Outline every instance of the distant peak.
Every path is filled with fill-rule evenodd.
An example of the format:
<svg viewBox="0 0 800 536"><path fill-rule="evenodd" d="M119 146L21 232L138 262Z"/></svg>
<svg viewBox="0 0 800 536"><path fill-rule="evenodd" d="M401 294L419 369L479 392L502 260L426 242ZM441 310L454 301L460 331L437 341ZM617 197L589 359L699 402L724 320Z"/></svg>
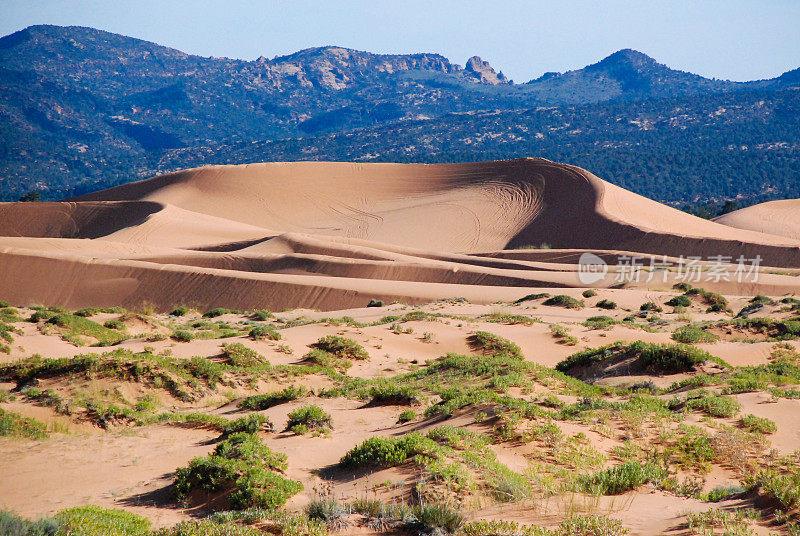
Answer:
<svg viewBox="0 0 800 536"><path fill-rule="evenodd" d="M465 71L481 82L488 83L494 85L508 83L508 80L502 72L499 73L495 72L494 68L488 62L483 60L478 56L473 56L466 62Z"/></svg>
<svg viewBox="0 0 800 536"><path fill-rule="evenodd" d="M633 49L627 48L613 53L594 65L625 64L635 66L635 67L656 65L657 61L653 58L643 53Z"/></svg>

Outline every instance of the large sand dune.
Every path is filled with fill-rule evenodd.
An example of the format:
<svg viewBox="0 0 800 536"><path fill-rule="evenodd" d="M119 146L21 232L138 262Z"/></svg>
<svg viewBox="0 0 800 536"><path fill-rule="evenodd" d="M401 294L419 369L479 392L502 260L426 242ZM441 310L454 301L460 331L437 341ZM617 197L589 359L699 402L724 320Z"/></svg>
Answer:
<svg viewBox="0 0 800 536"><path fill-rule="evenodd" d="M577 275L579 254L590 251L613 264L609 276L591 286L609 286L619 283L613 266L621 255L642 256L641 264L666 254L676 266L684 256L761 258L761 264L780 274L763 274L757 281L719 280L702 286L731 293L787 293L800 289L791 269L800 267L800 238L739 229L699 219L612 185L579 168L537 158L467 164L365 164L308 162L213 166L165 175L57 203L0 203L0 296L18 303L36 302L72 306L151 303L162 309L182 302L198 306L339 308L364 305L370 298L416 302L457 296L484 303L514 298L533 288L583 286ZM665 288L677 280L674 272L662 278L627 282L629 286ZM544 244L560 249L521 249Z"/></svg>
<svg viewBox="0 0 800 536"><path fill-rule="evenodd" d="M791 199L766 202L748 207L726 214L715 219L716 222L739 229L767 233L800 241L800 199Z"/></svg>

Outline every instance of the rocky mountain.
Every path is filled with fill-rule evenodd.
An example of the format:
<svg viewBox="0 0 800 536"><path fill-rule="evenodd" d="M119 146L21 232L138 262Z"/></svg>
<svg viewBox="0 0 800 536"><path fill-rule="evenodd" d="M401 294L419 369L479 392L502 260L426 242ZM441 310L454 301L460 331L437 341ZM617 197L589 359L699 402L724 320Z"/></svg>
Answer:
<svg viewBox="0 0 800 536"><path fill-rule="evenodd" d="M195 56L145 41L84 27L33 26L0 39L0 199L16 199L34 189L48 199L137 179L168 170L174 154L196 154L195 162L225 163L217 147L281 140L298 151L282 150L282 159L304 159L304 139L389 127L388 132L403 132L406 124L444 119L452 115L531 109L540 107L625 102L754 91L775 91L800 84L799 70L771 80L743 83L714 80L670 69L639 52L625 49L581 70L549 74L525 84L515 84L476 55L462 67L437 54L381 55L338 47L311 48L286 56L249 61ZM358 157L370 157L351 146ZM422 161L431 156L415 152Z"/></svg>

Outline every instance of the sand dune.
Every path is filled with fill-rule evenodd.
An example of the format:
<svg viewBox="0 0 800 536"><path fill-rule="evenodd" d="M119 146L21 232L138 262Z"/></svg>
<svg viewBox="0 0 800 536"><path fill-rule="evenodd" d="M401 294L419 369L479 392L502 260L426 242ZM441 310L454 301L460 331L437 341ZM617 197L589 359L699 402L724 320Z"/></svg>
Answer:
<svg viewBox="0 0 800 536"><path fill-rule="evenodd" d="M620 257L638 256L644 266L666 255L675 267L687 256L698 256L707 264L711 256L754 258L759 255L766 272L757 281L717 280L702 286L734 294L787 294L800 289L792 268L800 268L800 238L779 235L771 228L744 230L697 218L614 186L577 167L535 158L467 164L369 164L298 162L205 167L156 177L57 203L0 203L0 296L21 303L47 303L74 307L148 302L164 309L183 302L201 307L267 308L306 307L326 309L362 306L371 298L416 302L459 296L485 303L516 298L531 289L551 287L582 287L577 264L581 254L590 251L612 265L608 275L590 286L606 287L619 284ZM673 270L661 277L627 282L626 286L666 289L681 276ZM515 249L545 244L562 249Z"/></svg>
<svg viewBox="0 0 800 536"><path fill-rule="evenodd" d="M716 222L739 229L754 231L785 237L795 240L800 240L800 199L791 199L766 202L735 211L716 218Z"/></svg>

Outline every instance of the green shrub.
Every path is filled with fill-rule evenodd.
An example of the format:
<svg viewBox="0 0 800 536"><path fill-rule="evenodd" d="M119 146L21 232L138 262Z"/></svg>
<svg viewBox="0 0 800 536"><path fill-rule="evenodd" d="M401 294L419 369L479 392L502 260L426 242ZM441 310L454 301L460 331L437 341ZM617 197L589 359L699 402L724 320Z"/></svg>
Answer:
<svg viewBox="0 0 800 536"><path fill-rule="evenodd" d="M269 362L254 350L245 346L241 343L223 344L223 356L231 365L244 368L262 365Z"/></svg>
<svg viewBox="0 0 800 536"><path fill-rule="evenodd" d="M170 316L175 316L180 317L184 316L189 313L189 308L185 306L181 306L174 309L171 313L170 311Z"/></svg>
<svg viewBox="0 0 800 536"><path fill-rule="evenodd" d="M116 344L126 338L118 332L86 318L66 313L56 314L46 322L62 328L64 334L64 338L75 344L80 344L83 342L79 337L90 337L96 339L99 345L104 346Z"/></svg>
<svg viewBox="0 0 800 536"><path fill-rule="evenodd" d="M548 298L551 296L549 293L536 293L534 294L529 294L519 299L513 303L518 304L528 301L546 298Z"/></svg>
<svg viewBox="0 0 800 536"><path fill-rule="evenodd" d="M550 330L553 336L558 339L558 342L562 344L572 346L577 345L578 339L569 333L566 328L557 324L550 324Z"/></svg>
<svg viewBox="0 0 800 536"><path fill-rule="evenodd" d="M117 320L110 320L103 323L104 327L120 331L125 331L126 327L123 321Z"/></svg>
<svg viewBox="0 0 800 536"><path fill-rule="evenodd" d="M104 509L97 506L82 506L61 511L56 515L56 519L62 526L63 533L70 536L150 536L150 521L127 511L119 510Z"/></svg>
<svg viewBox="0 0 800 536"><path fill-rule="evenodd" d="M238 407L245 409L256 411L264 410L283 403L305 397L308 393L307 389L302 386L290 386L280 391L251 396L246 398L239 402Z"/></svg>
<svg viewBox="0 0 800 536"><path fill-rule="evenodd" d="M566 373L578 367L588 367L611 359L635 359L636 364L641 367L657 373L676 373L694 370L697 365L714 358L708 353L693 347L679 344L669 345L662 345L636 341L628 345L617 343L597 348L590 348L571 355L556 365L556 370Z"/></svg>
<svg viewBox="0 0 800 536"><path fill-rule="evenodd" d="M283 505L288 498L302 490L302 484L285 478L281 474L287 467L285 455L272 452L255 434L243 433L235 433L218 444L211 455L193 459L188 466L177 470L175 480L175 494L177 499L185 502L193 491L200 490L213 493L225 491L230 492L227 499L235 510L252 507L263 508L277 508Z"/></svg>
<svg viewBox="0 0 800 536"><path fill-rule="evenodd" d="M231 314L237 312L232 310L224 308L214 308L204 313L202 317L209 318L215 318L227 314Z"/></svg>
<svg viewBox="0 0 800 536"><path fill-rule="evenodd" d="M306 514L309 519L322 521L330 526L335 526L348 513L340 502L331 497L326 498L318 498L311 501L306 508Z"/></svg>
<svg viewBox="0 0 800 536"><path fill-rule="evenodd" d="M256 528L244 525L229 523L221 523L208 519L196 521L186 521L165 529L156 532L154 536L264 536L265 533Z"/></svg>
<svg viewBox="0 0 800 536"><path fill-rule="evenodd" d="M57 520L53 518L44 518L34 522L22 518L10 512L0 510L0 535L5 536L55 536L63 531L62 524Z"/></svg>
<svg viewBox="0 0 800 536"><path fill-rule="evenodd" d="M589 289L582 292L582 297L587 298L593 297L597 295L596 291L592 289Z"/></svg>
<svg viewBox="0 0 800 536"><path fill-rule="evenodd" d="M596 307L609 310L617 308L617 304L615 302L605 299L604 299L597 302Z"/></svg>
<svg viewBox="0 0 800 536"><path fill-rule="evenodd" d="M330 335L322 338L310 346L327 352L342 358L358 360L364 360L369 358L369 355L363 347L351 339L333 335Z"/></svg>
<svg viewBox="0 0 800 536"><path fill-rule="evenodd" d="M319 366L327 368L332 368L340 370L345 370L352 366L352 362L325 351L318 348L313 348L303 356L304 360Z"/></svg>
<svg viewBox="0 0 800 536"><path fill-rule="evenodd" d="M430 504L423 504L412 508L412 514L415 521L414 525L418 527L425 533L432 533L434 530L439 529L451 534L456 532L464 524L465 520L464 516L457 511L446 504L438 503L432 503Z"/></svg>
<svg viewBox="0 0 800 536"><path fill-rule="evenodd" d="M273 325L268 325L266 326L256 326L252 328L249 332L249 337L254 340L262 340L266 339L276 341L281 340L282 336L276 329Z"/></svg>
<svg viewBox="0 0 800 536"><path fill-rule="evenodd" d="M258 321L265 321L270 318L274 318L274 314L269 311L265 310L255 310L250 316L251 319Z"/></svg>
<svg viewBox="0 0 800 536"><path fill-rule="evenodd" d="M585 306L584 302L571 297L566 295L557 295L548 299L543 302L544 305L553 306L558 306L567 308L572 309L580 309Z"/></svg>
<svg viewBox="0 0 800 536"><path fill-rule="evenodd" d="M732 417L740 411L741 407L735 398L719 396L703 396L705 397L690 399L686 401L686 407L691 410L701 411L713 417L724 418Z"/></svg>
<svg viewBox="0 0 800 536"><path fill-rule="evenodd" d="M333 428L331 416L317 405L307 405L298 408L289 413L286 430L291 430L296 432L305 428L306 430L319 431ZM295 430L297 426L302 427Z"/></svg>
<svg viewBox="0 0 800 536"><path fill-rule="evenodd" d="M617 495L637 488L647 483L657 483L667 476L667 472L662 468L650 463L643 465L637 462L629 462L591 474L580 476L578 481L581 491L598 495Z"/></svg>
<svg viewBox="0 0 800 536"><path fill-rule="evenodd" d="M624 528L619 520L613 519L603 515L575 515L561 522L558 527L553 536L624 536L629 533L628 529Z"/></svg>
<svg viewBox="0 0 800 536"><path fill-rule="evenodd" d="M3 436L22 439L45 439L48 437L45 424L35 419L22 416L16 413L10 412L0 408L0 436Z"/></svg>
<svg viewBox="0 0 800 536"><path fill-rule="evenodd" d="M268 417L260 414L252 414L229 422L223 429L223 438L241 432L251 434L255 434L260 431L271 431L273 426Z"/></svg>
<svg viewBox="0 0 800 536"><path fill-rule="evenodd" d="M370 308L373 307L383 307L385 303L381 300L374 299L370 299L366 307Z"/></svg>
<svg viewBox="0 0 800 536"><path fill-rule="evenodd" d="M557 536L552 532L542 527L530 525L522 525L516 522L510 521L489 521L482 520L470 522L462 526L461 531L465 536Z"/></svg>
<svg viewBox="0 0 800 536"><path fill-rule="evenodd" d="M382 383L369 388L370 404L375 406L396 405L412 405L420 403L418 390L410 386Z"/></svg>
<svg viewBox="0 0 800 536"><path fill-rule="evenodd" d="M415 410L409 409L405 409L407 410L402 411L398 417L397 424L403 424L415 420L418 416Z"/></svg>
<svg viewBox="0 0 800 536"><path fill-rule="evenodd" d="M430 439L418 433L411 433L398 438L371 437L349 451L341 458L339 464L344 468L383 468L396 466L402 464L409 458L419 453L436 447L436 443Z"/></svg>
<svg viewBox="0 0 800 536"><path fill-rule="evenodd" d="M689 297L685 295L680 295L672 298L665 303L668 306L675 307L679 306L686 307L691 307L692 303Z"/></svg>
<svg viewBox="0 0 800 536"><path fill-rule="evenodd" d="M750 414L741 417L740 422L741 426L754 433L765 434L772 434L777 431L777 427L775 423L769 419L760 417Z"/></svg>
<svg viewBox="0 0 800 536"><path fill-rule="evenodd" d="M479 331L467 338L470 345L474 350L479 350L485 355L506 355L520 359L524 359L522 353L518 345L506 339L485 331Z"/></svg>
<svg viewBox="0 0 800 536"><path fill-rule="evenodd" d="M719 338L718 336L705 330L699 326L690 324L676 329L671 336L672 339L678 342L687 344L702 343L711 343L716 342Z"/></svg>
<svg viewBox="0 0 800 536"><path fill-rule="evenodd" d="M189 331L185 330L175 330L171 336L172 339L179 342L189 342L195 339L195 334Z"/></svg>
<svg viewBox="0 0 800 536"><path fill-rule="evenodd" d="M710 502L717 502L730 499L745 492L745 488L738 486L717 486L703 496L703 500Z"/></svg>
<svg viewBox="0 0 800 536"><path fill-rule="evenodd" d="M661 312L663 311L663 309L652 301L648 302L644 302L640 307L640 311L644 311Z"/></svg>

